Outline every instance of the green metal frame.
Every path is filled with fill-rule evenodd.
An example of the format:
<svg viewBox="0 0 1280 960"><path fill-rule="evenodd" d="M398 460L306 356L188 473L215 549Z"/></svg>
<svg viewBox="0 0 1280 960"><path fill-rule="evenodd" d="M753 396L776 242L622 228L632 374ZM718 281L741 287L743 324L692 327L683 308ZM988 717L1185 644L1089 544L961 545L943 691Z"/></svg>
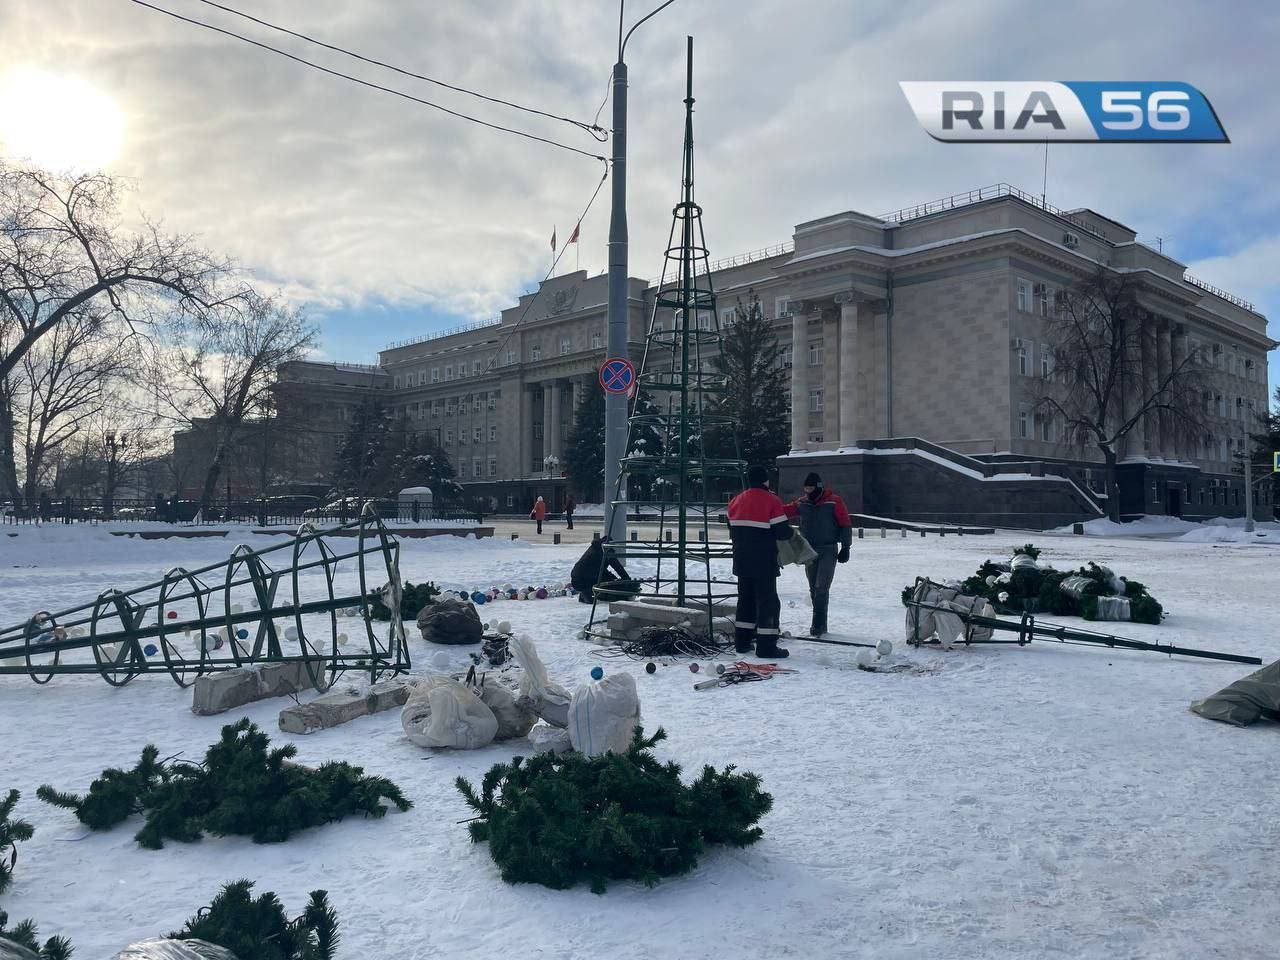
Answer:
<svg viewBox="0 0 1280 960"><path fill-rule="evenodd" d="M726 527L710 517L722 505L708 497L725 480L743 486L745 465L737 453L737 423L733 418L708 412L708 402L726 390L726 378L708 367L708 354L719 351L721 337L700 206L695 202L693 134L693 43L689 37L681 199L675 207L658 292L650 319L628 420L628 438L612 500L614 507L641 518L657 517L658 537L621 543L604 540L602 576L606 576L611 560L657 561L654 575L637 575L632 582L606 579L595 588L591 616L584 633L593 639L608 640L607 603L634 592L673 598L678 606L705 607L707 636L711 635L716 602L736 597L736 580L715 577L711 564L733 558ZM708 458L699 440L717 428L734 438L733 458ZM650 453L638 443L650 433L659 436L662 450ZM660 311L671 310L675 320L671 329L657 329ZM656 411L647 409L640 401L647 393L657 395ZM699 315L709 316L709 323L698 323Z"/></svg>
<svg viewBox="0 0 1280 960"><path fill-rule="evenodd" d="M204 674L264 663L303 663L316 690L328 690L339 673L352 670L368 673L372 682L384 674L405 672L411 667L400 610L402 587L398 566L399 544L368 505L358 520L322 530L303 523L295 537L261 551L238 545L228 560L191 571L175 566L160 580L126 591L107 589L93 601L55 613L40 611L21 623L0 630L0 676L25 674L41 685L58 675L97 674L113 686L123 686L141 674L168 673L182 688ZM338 611L357 607L368 642L368 651L338 649ZM355 563L359 593L335 596L335 576L343 563ZM312 600L304 597L299 574L317 568L324 573L325 595ZM371 605L376 597L392 612L385 640L375 633ZM275 620L292 619L297 631L298 653L286 653ZM307 634L303 616L328 613L327 638ZM168 610L182 601L194 601L197 616L186 620L168 619ZM184 634L197 638L194 657L180 648L175 638ZM356 537L354 548L338 551L326 538ZM210 631L225 628L225 641L217 650L211 645ZM233 612L236 597L252 599L255 609ZM277 571L268 566L268 558L287 557L288 568ZM235 634L242 625L254 636L240 640ZM277 597L282 581L289 585L287 600ZM155 652L146 655L145 640L155 640ZM153 611L155 622L143 623ZM90 652L92 659L74 656Z"/></svg>

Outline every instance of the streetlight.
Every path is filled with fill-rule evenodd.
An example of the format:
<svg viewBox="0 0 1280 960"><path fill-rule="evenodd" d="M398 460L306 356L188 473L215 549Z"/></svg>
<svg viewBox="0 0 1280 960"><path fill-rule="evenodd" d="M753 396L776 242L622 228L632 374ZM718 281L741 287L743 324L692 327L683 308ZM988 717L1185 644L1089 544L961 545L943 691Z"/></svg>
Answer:
<svg viewBox="0 0 1280 960"><path fill-rule="evenodd" d="M674 1L667 0L638 21L623 35L624 0L620 0L618 57L613 72L612 204L608 248L609 252L607 330L608 358L627 358L628 324L627 298L628 275L628 236L626 200L627 69L624 59L626 43L638 27ZM619 542L625 540L625 511L614 512L611 495L617 487L621 460L625 453L626 437L626 395L610 393L605 399L606 419L604 481L604 526L607 539Z"/></svg>
<svg viewBox="0 0 1280 960"><path fill-rule="evenodd" d="M554 477L561 461L555 454L548 454L543 459L544 471L548 477Z"/></svg>
<svg viewBox="0 0 1280 960"><path fill-rule="evenodd" d="M105 433L105 442L108 454L107 465L107 478L104 502L104 514L108 519L114 515L114 491L119 453L124 451L127 446L127 435L121 434L117 439L117 434L112 430Z"/></svg>

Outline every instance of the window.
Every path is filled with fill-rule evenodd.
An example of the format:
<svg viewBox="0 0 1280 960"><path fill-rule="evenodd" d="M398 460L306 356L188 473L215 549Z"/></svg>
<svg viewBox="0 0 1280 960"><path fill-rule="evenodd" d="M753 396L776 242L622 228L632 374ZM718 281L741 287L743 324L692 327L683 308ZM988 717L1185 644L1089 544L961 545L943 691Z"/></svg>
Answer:
<svg viewBox="0 0 1280 960"><path fill-rule="evenodd" d="M488 461L488 477L497 477L497 462L495 458L490 458Z"/></svg>
<svg viewBox="0 0 1280 960"><path fill-rule="evenodd" d="M440 372L439 367L432 367L431 370L431 375L430 379L431 383L436 383L440 382Z"/></svg>
<svg viewBox="0 0 1280 960"><path fill-rule="evenodd" d="M781 318L790 315L791 312L788 297L780 297L775 299L775 318Z"/></svg>
<svg viewBox="0 0 1280 960"><path fill-rule="evenodd" d="M1051 379L1053 374L1052 349L1048 344L1041 344L1040 363L1040 376L1044 379Z"/></svg>
<svg viewBox="0 0 1280 960"><path fill-rule="evenodd" d="M808 438L810 442L816 443L820 443L824 442L824 433L820 430L814 430L809 432Z"/></svg>
<svg viewBox="0 0 1280 960"><path fill-rule="evenodd" d="M592 349L600 349L602 346L602 336L600 331L596 331L592 333L591 343Z"/></svg>
<svg viewBox="0 0 1280 960"><path fill-rule="evenodd" d="M492 443L497 441L497 425L490 425L488 429L488 441Z"/></svg>
<svg viewBox="0 0 1280 960"><path fill-rule="evenodd" d="M445 381L451 381L453 378L453 369L452 365L446 365L445 370L445 375L444 377Z"/></svg>
<svg viewBox="0 0 1280 960"><path fill-rule="evenodd" d="M514 494L507 494L506 499L506 506L511 509L514 505Z"/></svg>
<svg viewBox="0 0 1280 960"><path fill-rule="evenodd" d="M479 375L482 371L482 362L478 359L474 359L472 365L472 371L473 375Z"/></svg>
<svg viewBox="0 0 1280 960"><path fill-rule="evenodd" d="M418 376L418 385L424 385L427 381L427 375L425 369L419 371Z"/></svg>
<svg viewBox="0 0 1280 960"><path fill-rule="evenodd" d="M793 408L792 394L789 389L785 394L785 411L790 418Z"/></svg>
<svg viewBox="0 0 1280 960"><path fill-rule="evenodd" d="M484 402L480 394L476 394L473 399L472 404L473 412L482 412Z"/></svg>
<svg viewBox="0 0 1280 960"><path fill-rule="evenodd" d="M1015 340L1015 350L1017 361L1018 373L1022 376L1028 376L1030 372L1030 361L1026 344L1020 338Z"/></svg>
<svg viewBox="0 0 1280 960"><path fill-rule="evenodd" d="M535 344L531 346L531 361L539 361L541 358L541 348L539 344Z"/></svg>
<svg viewBox="0 0 1280 960"><path fill-rule="evenodd" d="M509 365L515 363L515 349L508 349L506 353L506 363Z"/></svg>
<svg viewBox="0 0 1280 960"><path fill-rule="evenodd" d="M725 327L732 326L736 319L736 310L733 308L729 308L721 310L721 325Z"/></svg>
<svg viewBox="0 0 1280 960"><path fill-rule="evenodd" d="M468 445L468 435L465 429L460 429L459 432L458 439L459 445Z"/></svg>
<svg viewBox="0 0 1280 960"><path fill-rule="evenodd" d="M423 419L425 415L425 408L426 406L425 401L419 401L417 404L417 419Z"/></svg>
<svg viewBox="0 0 1280 960"><path fill-rule="evenodd" d="M788 369L792 367L792 347L788 345L781 348L780 355L780 361L782 369Z"/></svg>
<svg viewBox="0 0 1280 960"><path fill-rule="evenodd" d="M1035 307L1035 312L1042 316L1049 317L1049 290L1047 285L1043 283L1036 283L1033 287L1033 292Z"/></svg>
<svg viewBox="0 0 1280 960"><path fill-rule="evenodd" d="M1220 370L1224 369L1224 361L1223 348L1222 344L1216 343L1212 345L1212 351L1216 368Z"/></svg>
<svg viewBox="0 0 1280 960"><path fill-rule="evenodd" d="M561 338L560 349L560 354L563 356L572 352L572 336L566 336Z"/></svg>
<svg viewBox="0 0 1280 960"><path fill-rule="evenodd" d="M824 391L820 389L809 391L809 411L813 413L822 412L824 408Z"/></svg>
<svg viewBox="0 0 1280 960"><path fill-rule="evenodd" d="M401 379L399 375L395 375L393 378L393 388L399 389L401 383Z"/></svg>
<svg viewBox="0 0 1280 960"><path fill-rule="evenodd" d="M712 321L713 315L709 312L699 312L696 318L696 328L699 330L707 331L712 329Z"/></svg>
<svg viewBox="0 0 1280 960"><path fill-rule="evenodd" d="M454 431L451 429L445 431L445 445L450 447L453 443L454 439Z"/></svg>
<svg viewBox="0 0 1280 960"><path fill-rule="evenodd" d="M479 444L483 442L483 428L476 426L473 430L473 443Z"/></svg>
<svg viewBox="0 0 1280 960"><path fill-rule="evenodd" d="M488 398L487 402L487 406L489 410L496 410L497 404L497 398L496 394L491 393Z"/></svg>
<svg viewBox="0 0 1280 960"><path fill-rule="evenodd" d="M1215 394L1216 414L1219 418L1225 417L1224 399L1221 394Z"/></svg>
<svg viewBox="0 0 1280 960"><path fill-rule="evenodd" d="M1029 410L1026 406L1022 406L1019 411L1018 426L1018 434L1019 438L1026 439L1029 435L1030 414Z"/></svg>
<svg viewBox="0 0 1280 960"><path fill-rule="evenodd" d="M1235 399L1235 406L1234 419L1243 420L1245 419L1244 408L1244 402L1242 397L1237 396Z"/></svg>
<svg viewBox="0 0 1280 960"><path fill-rule="evenodd" d="M478 457L474 457L472 462L473 476L477 479L482 478L482 459Z"/></svg>
<svg viewBox="0 0 1280 960"><path fill-rule="evenodd" d="M1017 310L1023 312L1030 312L1031 306L1031 285L1029 281L1018 277L1016 284L1016 298Z"/></svg>
<svg viewBox="0 0 1280 960"><path fill-rule="evenodd" d="M1054 438L1054 421L1049 415L1045 414L1040 416L1040 439L1045 442L1053 442Z"/></svg>
<svg viewBox="0 0 1280 960"><path fill-rule="evenodd" d="M808 362L809 366L822 365L824 357L824 340L816 340L810 342L808 347L809 351L809 358Z"/></svg>

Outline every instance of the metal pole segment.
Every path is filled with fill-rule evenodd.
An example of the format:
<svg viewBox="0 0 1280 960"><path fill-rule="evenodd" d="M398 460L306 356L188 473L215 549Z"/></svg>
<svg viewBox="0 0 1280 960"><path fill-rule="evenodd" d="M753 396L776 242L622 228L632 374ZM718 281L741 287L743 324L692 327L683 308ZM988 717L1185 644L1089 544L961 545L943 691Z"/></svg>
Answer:
<svg viewBox="0 0 1280 960"><path fill-rule="evenodd" d="M629 245L626 202L627 71L619 46L619 58L613 73L612 203L608 248L607 350L610 358L628 358L628 333L627 298ZM605 399L604 529L606 538L618 543L626 538L626 508L616 509L612 498L622 493L618 488L620 461L625 454L627 401L626 394L607 393Z"/></svg>

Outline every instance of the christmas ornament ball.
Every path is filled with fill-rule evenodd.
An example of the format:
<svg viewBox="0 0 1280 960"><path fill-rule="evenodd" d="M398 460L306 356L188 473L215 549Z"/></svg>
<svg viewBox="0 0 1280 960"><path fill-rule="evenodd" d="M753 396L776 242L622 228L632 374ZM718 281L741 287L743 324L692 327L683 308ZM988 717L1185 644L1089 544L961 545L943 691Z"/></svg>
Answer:
<svg viewBox="0 0 1280 960"><path fill-rule="evenodd" d="M892 653L893 647L893 642L887 639L883 639L877 643L876 650L879 655L887 657Z"/></svg>
<svg viewBox="0 0 1280 960"><path fill-rule="evenodd" d="M478 591L471 595L471 600L478 605L483 604L487 601L487 597Z"/></svg>
<svg viewBox="0 0 1280 960"><path fill-rule="evenodd" d="M290 625L285 630L285 639L291 641L296 641L298 638L298 631L296 626Z"/></svg>
<svg viewBox="0 0 1280 960"><path fill-rule="evenodd" d="M241 628L236 632L237 638L243 640L248 639L249 633L247 629Z"/></svg>
<svg viewBox="0 0 1280 960"><path fill-rule="evenodd" d="M338 634L337 639L337 644L340 646L346 645L349 640L348 634L344 632Z"/></svg>
<svg viewBox="0 0 1280 960"><path fill-rule="evenodd" d="M242 613L244 609L242 604L237 603L232 605L231 611L233 614L237 614Z"/></svg>
<svg viewBox="0 0 1280 960"><path fill-rule="evenodd" d="M168 619L177 619L177 612L174 610L169 610L166 615Z"/></svg>
<svg viewBox="0 0 1280 960"><path fill-rule="evenodd" d="M875 662L876 654L871 649L860 649L856 657L857 666L864 668L869 668Z"/></svg>
<svg viewBox="0 0 1280 960"><path fill-rule="evenodd" d="M501 634L510 634L512 629L509 621L498 621L497 628L497 632Z"/></svg>
<svg viewBox="0 0 1280 960"><path fill-rule="evenodd" d="M445 651L439 651L432 657L432 665L438 670L446 670L450 667L451 659L449 653Z"/></svg>
<svg viewBox="0 0 1280 960"><path fill-rule="evenodd" d="M698 673L700 670L700 663L694 662L689 664L689 670L694 673Z"/></svg>
<svg viewBox="0 0 1280 960"><path fill-rule="evenodd" d="M645 667L645 669L648 674L652 674L656 673L656 664L652 662L648 662Z"/></svg>
<svg viewBox="0 0 1280 960"><path fill-rule="evenodd" d="M157 647L153 644L147 644L143 650L144 654L149 657L154 656L157 652Z"/></svg>
<svg viewBox="0 0 1280 960"><path fill-rule="evenodd" d="M601 666L598 665L591 668L590 675L593 680L598 680L602 679L604 672Z"/></svg>
<svg viewBox="0 0 1280 960"><path fill-rule="evenodd" d="M726 670L726 666L722 663L718 663L715 667L715 672L719 675L723 675Z"/></svg>
<svg viewBox="0 0 1280 960"><path fill-rule="evenodd" d="M548 596L548 590L544 587L540 587L535 591L535 595L537 599L546 599Z"/></svg>

